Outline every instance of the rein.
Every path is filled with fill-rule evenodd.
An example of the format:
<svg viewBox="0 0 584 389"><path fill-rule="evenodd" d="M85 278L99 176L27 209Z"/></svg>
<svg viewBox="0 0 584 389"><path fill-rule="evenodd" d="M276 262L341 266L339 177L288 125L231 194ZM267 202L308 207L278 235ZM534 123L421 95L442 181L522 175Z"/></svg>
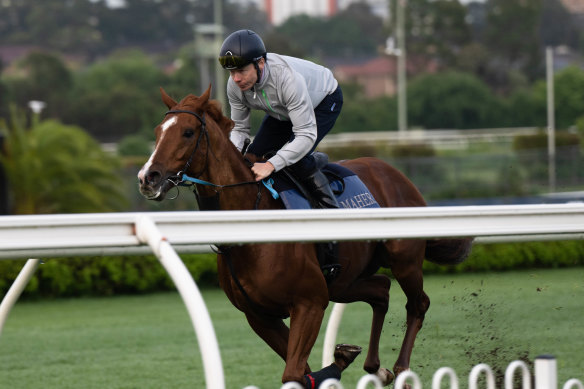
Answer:
<svg viewBox="0 0 584 389"><path fill-rule="evenodd" d="M231 184L221 185L202 180L198 178L208 167L208 154L210 149L210 138L206 127L206 123L204 113L201 115L193 111L176 109L178 110L170 110L165 113L165 116L169 114L182 113L190 114L196 117L201 122L201 129L194 148L189 157L184 167L175 175L166 179L176 186L189 186L196 184L212 187L218 195L221 189L254 184L258 185L258 189L255 207L257 210L261 197L261 187L260 183L264 185L270 192L274 199L278 199L279 195L273 188L274 181L272 178L261 180L261 182L253 181L248 181ZM202 170L193 177L188 176L186 173L189 169L195 154L199 147L203 136L206 138L207 147L207 151L205 159L205 164ZM213 151L210 152L214 155Z"/></svg>

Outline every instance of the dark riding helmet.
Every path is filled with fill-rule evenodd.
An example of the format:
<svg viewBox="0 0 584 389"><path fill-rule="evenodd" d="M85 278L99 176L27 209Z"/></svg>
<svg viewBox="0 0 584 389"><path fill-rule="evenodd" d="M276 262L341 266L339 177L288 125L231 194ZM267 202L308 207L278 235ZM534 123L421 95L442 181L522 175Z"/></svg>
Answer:
<svg viewBox="0 0 584 389"><path fill-rule="evenodd" d="M240 69L251 63L255 63L263 57L266 58L266 51L264 43L258 34L250 30L239 30L229 35L224 41L221 47L218 60L223 68L229 70Z"/></svg>

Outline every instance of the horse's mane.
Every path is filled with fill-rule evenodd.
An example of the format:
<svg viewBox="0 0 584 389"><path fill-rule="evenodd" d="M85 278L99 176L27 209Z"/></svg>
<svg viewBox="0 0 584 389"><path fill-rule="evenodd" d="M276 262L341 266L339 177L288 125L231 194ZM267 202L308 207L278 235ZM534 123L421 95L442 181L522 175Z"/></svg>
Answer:
<svg viewBox="0 0 584 389"><path fill-rule="evenodd" d="M221 104L218 100L208 100L206 107L206 111L209 116L228 134L234 126L234 122L229 118L223 115Z"/></svg>
<svg viewBox="0 0 584 389"><path fill-rule="evenodd" d="M234 126L234 122L229 118L223 115L221 104L218 100L209 99L206 103L204 107L205 112L218 124L225 134L229 134L229 133ZM179 106L189 106L194 105L201 106L195 102L200 98L192 94L189 94L184 98L180 101Z"/></svg>

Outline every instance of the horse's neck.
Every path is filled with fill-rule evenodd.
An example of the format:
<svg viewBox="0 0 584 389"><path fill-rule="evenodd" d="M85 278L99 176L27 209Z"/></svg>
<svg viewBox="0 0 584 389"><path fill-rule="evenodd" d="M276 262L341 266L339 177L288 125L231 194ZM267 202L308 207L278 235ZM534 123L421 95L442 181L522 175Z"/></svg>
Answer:
<svg viewBox="0 0 584 389"><path fill-rule="evenodd" d="M212 150L208 152L207 167L200 178L217 185L230 185L255 181L253 174L237 150L228 139L211 146ZM240 185L219 189L220 210L252 209L257 194L258 188L257 184L253 183L252 184ZM199 185L197 187L200 196L213 196L217 193L217 189L209 186Z"/></svg>

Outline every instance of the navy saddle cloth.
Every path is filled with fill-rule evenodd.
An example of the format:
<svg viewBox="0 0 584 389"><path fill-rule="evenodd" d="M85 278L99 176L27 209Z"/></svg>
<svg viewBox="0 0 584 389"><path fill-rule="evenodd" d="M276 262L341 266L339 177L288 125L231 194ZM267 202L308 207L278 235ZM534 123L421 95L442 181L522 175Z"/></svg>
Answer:
<svg viewBox="0 0 584 389"><path fill-rule="evenodd" d="M329 163L320 169L329 179L330 184L339 204L340 208L379 208L379 205L369 190L357 175L349 169L337 164ZM311 209L310 202L302 194L295 184L282 173L278 173L271 176L274 178L274 188L279 194L284 204L287 209Z"/></svg>

